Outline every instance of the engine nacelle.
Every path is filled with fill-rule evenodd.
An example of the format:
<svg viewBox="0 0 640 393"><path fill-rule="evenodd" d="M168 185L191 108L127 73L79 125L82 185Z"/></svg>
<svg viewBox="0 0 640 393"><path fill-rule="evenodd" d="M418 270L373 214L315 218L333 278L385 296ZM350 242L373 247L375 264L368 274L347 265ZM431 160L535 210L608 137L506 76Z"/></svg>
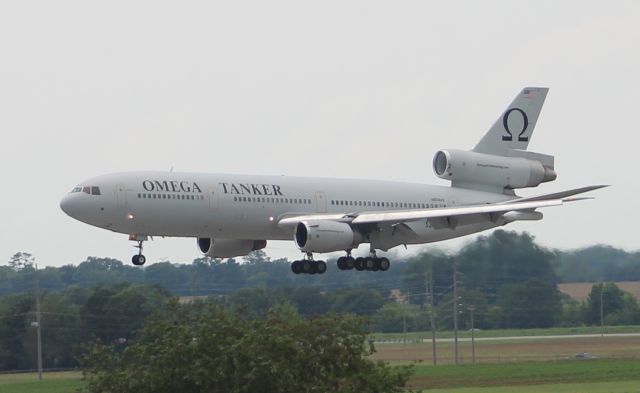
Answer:
<svg viewBox="0 0 640 393"><path fill-rule="evenodd" d="M332 221L304 221L297 224L294 233L294 240L298 248L304 252L314 252L321 253L345 250L352 248L354 244L355 235L349 224Z"/></svg>
<svg viewBox="0 0 640 393"><path fill-rule="evenodd" d="M246 255L252 251L253 251L265 248L267 243L266 240L249 240L227 239L197 238L197 244L199 249L205 256L221 258L227 258Z"/></svg>
<svg viewBox="0 0 640 393"><path fill-rule="evenodd" d="M557 176L554 170L538 161L525 158L500 156L459 150L440 150L435 155L433 161L433 169L437 176L462 186L466 184L478 184L513 189L529 187L535 187L544 182L555 180Z"/></svg>

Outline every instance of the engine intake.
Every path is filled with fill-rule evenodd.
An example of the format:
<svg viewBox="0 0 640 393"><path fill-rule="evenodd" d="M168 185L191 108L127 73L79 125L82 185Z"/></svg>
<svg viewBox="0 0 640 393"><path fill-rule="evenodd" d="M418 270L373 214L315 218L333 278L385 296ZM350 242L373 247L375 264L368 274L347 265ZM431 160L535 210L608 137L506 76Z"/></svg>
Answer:
<svg viewBox="0 0 640 393"><path fill-rule="evenodd" d="M440 150L435 155L433 161L433 168L436 175L443 179L450 180L455 185L464 187L465 184L478 184L511 189L535 187L542 183L555 180L557 176L553 168L544 165L538 161L526 158L501 156L458 150Z"/></svg>
<svg viewBox="0 0 640 393"><path fill-rule="evenodd" d="M249 240L227 239L197 238L197 244L199 249L205 256L221 258L227 258L246 255L252 251L253 251L265 248L267 244L266 240Z"/></svg>
<svg viewBox="0 0 640 393"><path fill-rule="evenodd" d="M304 221L297 224L294 233L294 240L298 248L304 252L314 252L321 253L345 250L352 248L354 244L355 235L350 225L341 222L329 221Z"/></svg>

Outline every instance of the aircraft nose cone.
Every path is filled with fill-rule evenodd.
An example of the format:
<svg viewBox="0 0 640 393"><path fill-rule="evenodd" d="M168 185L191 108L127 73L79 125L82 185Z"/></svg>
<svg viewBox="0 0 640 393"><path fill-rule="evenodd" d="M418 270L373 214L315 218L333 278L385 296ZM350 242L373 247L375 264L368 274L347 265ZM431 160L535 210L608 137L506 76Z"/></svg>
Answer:
<svg viewBox="0 0 640 393"><path fill-rule="evenodd" d="M72 204L69 195L66 195L61 199L60 204L60 208L68 215L72 217L73 217L72 210Z"/></svg>

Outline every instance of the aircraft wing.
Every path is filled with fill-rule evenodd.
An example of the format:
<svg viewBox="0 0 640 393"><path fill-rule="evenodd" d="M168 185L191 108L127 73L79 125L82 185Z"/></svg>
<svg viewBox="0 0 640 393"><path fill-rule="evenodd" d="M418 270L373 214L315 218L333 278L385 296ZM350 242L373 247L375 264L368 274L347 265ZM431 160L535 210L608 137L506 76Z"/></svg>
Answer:
<svg viewBox="0 0 640 393"><path fill-rule="evenodd" d="M311 214L283 217L277 222L280 227L292 227L302 221L310 221L327 220L345 222L353 225L376 224L396 224L428 219L447 219L466 216L486 215L488 220L493 220L501 214L513 211L517 212L530 211L541 208L561 205L566 202L576 201L585 198L567 198L571 196L606 186L592 186L563 192L535 197L516 199L504 202L441 208L429 209L400 210L348 213L344 214L326 213Z"/></svg>

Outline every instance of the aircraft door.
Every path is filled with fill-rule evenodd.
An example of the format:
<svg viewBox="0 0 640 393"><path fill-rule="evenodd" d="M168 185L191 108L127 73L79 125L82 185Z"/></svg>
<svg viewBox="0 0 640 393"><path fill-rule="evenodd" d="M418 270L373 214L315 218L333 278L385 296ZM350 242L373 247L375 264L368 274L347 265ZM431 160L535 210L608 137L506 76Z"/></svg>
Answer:
<svg viewBox="0 0 640 393"><path fill-rule="evenodd" d="M209 205L209 209L213 211L219 210L218 209L219 205L218 196L217 190L215 186L213 186L208 188Z"/></svg>
<svg viewBox="0 0 640 393"><path fill-rule="evenodd" d="M124 185L116 185L116 193L117 203L118 207L126 207L127 203L126 196L126 189Z"/></svg>
<svg viewBox="0 0 640 393"><path fill-rule="evenodd" d="M316 211L318 213L326 213L327 211L327 205L326 196L324 192L320 191L316 191L315 193Z"/></svg>

